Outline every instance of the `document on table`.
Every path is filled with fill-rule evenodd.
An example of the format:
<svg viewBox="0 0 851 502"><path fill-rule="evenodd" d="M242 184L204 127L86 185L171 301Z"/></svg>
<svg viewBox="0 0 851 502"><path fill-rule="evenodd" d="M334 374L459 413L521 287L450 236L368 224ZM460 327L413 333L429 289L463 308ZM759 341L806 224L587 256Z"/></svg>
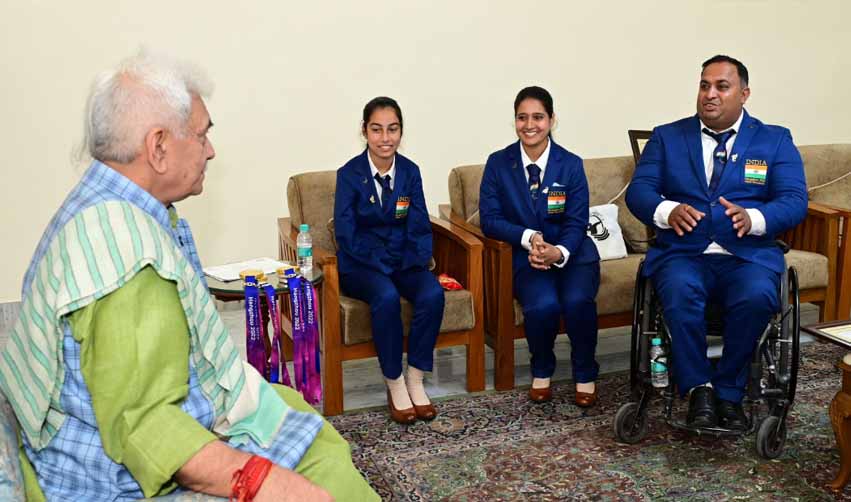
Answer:
<svg viewBox="0 0 851 502"><path fill-rule="evenodd" d="M227 282L240 279L240 272L247 269L257 269L261 270L266 274L274 274L277 269L288 264L288 263L264 257L233 263L203 268L205 275L220 281Z"/></svg>
<svg viewBox="0 0 851 502"><path fill-rule="evenodd" d="M846 324L837 326L821 328L821 331L825 333L830 336L847 343L851 343L851 324Z"/></svg>

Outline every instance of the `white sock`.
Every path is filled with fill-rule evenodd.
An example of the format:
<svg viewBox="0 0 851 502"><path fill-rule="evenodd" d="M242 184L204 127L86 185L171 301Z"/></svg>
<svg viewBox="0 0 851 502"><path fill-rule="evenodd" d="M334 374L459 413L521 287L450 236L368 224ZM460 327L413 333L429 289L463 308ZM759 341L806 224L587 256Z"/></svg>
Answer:
<svg viewBox="0 0 851 502"><path fill-rule="evenodd" d="M422 406L430 404L430 401L425 391L423 384L423 380L424 372L412 366L408 366L406 377L407 390L410 397L414 404L418 406Z"/></svg>
<svg viewBox="0 0 851 502"><path fill-rule="evenodd" d="M550 378L541 378L533 377L532 388L535 389L545 388L550 386Z"/></svg>
<svg viewBox="0 0 851 502"><path fill-rule="evenodd" d="M404 375L400 375L397 379L389 379L385 377L385 382L390 392L390 395L393 402L393 407L398 410L405 410L411 408L412 404L407 390Z"/></svg>
<svg viewBox="0 0 851 502"><path fill-rule="evenodd" d="M595 388L595 382L589 382L583 383L577 382L576 387L577 391L587 393L589 394L594 392Z"/></svg>

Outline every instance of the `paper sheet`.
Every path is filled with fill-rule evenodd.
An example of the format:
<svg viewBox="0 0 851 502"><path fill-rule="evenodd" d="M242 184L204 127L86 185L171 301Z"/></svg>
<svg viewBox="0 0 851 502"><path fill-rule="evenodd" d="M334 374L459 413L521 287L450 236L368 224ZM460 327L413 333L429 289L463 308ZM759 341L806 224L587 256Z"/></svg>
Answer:
<svg viewBox="0 0 851 502"><path fill-rule="evenodd" d="M851 343L851 324L845 324L847 325L833 326L835 327L822 328L821 331L831 336L848 343Z"/></svg>
<svg viewBox="0 0 851 502"><path fill-rule="evenodd" d="M203 268L205 275L220 281L227 282L240 279L239 275L242 270L251 269L261 269L266 275L273 274L278 268L288 264L288 263L265 257L216 266Z"/></svg>

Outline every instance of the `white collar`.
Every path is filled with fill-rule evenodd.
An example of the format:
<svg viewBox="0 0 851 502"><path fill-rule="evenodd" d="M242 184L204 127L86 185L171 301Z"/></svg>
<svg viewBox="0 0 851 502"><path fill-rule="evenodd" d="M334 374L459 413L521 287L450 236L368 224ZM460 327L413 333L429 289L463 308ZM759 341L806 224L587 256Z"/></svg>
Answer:
<svg viewBox="0 0 851 502"><path fill-rule="evenodd" d="M522 164L524 169L529 165L534 163L536 165L540 168L542 172L546 169L552 143L552 138L547 138L548 142L545 149L537 160L533 162L529 157L523 147L522 142L520 142L520 147Z"/></svg>
<svg viewBox="0 0 851 502"><path fill-rule="evenodd" d="M722 133L731 130L735 130L737 135L740 131L740 127L743 120L744 114L744 108L740 114L740 115L734 124L728 128L727 128L722 131L718 131L717 133ZM716 132L711 128L706 125L699 119L702 134L704 134L702 129L707 129L711 131Z"/></svg>
<svg viewBox="0 0 851 502"><path fill-rule="evenodd" d="M375 178L375 175L380 173L379 172L372 160L368 150L367 150L366 154L368 159L368 161L370 168L372 177ZM382 177L385 175L390 175L391 180L395 180L395 161L396 157L394 153L393 161L390 168Z"/></svg>

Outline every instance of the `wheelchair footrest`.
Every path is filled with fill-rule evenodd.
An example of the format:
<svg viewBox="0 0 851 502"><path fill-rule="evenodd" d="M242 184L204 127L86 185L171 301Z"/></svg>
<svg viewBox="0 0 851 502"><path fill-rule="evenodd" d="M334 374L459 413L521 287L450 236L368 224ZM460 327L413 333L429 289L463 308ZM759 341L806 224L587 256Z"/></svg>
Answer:
<svg viewBox="0 0 851 502"><path fill-rule="evenodd" d="M701 436L703 435L715 437L737 437L749 434L754 430L752 425L747 429L743 431L734 430L718 427L697 427L691 426L680 420L669 419L665 421L672 427L676 429L686 431Z"/></svg>

